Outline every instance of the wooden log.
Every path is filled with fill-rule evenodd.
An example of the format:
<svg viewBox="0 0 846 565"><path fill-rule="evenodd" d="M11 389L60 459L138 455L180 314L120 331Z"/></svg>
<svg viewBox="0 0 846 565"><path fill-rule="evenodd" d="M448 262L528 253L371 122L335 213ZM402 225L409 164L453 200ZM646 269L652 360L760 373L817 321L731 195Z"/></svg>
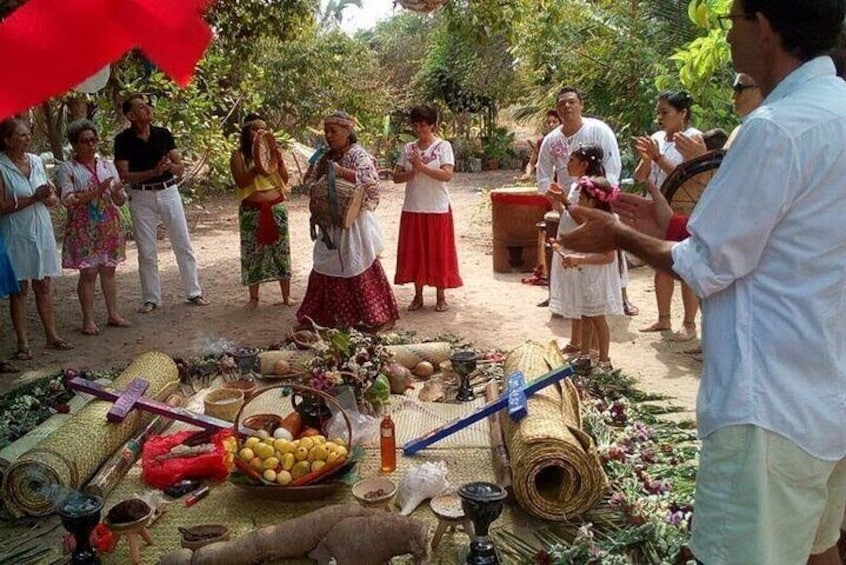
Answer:
<svg viewBox="0 0 846 565"><path fill-rule="evenodd" d="M489 429L489 436L491 444L491 450L492 460L496 482L500 486L505 489L510 489L512 484L511 467L500 421L500 415L503 412L495 412L488 417ZM500 395L499 385L495 382L490 382L487 386L485 392L486 400L489 402L496 400Z"/></svg>

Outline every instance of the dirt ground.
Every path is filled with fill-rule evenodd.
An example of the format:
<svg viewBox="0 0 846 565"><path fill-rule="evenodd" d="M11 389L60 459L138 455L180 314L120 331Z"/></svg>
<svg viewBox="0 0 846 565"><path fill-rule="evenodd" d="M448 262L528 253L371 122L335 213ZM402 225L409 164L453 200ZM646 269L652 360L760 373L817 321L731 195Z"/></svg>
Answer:
<svg viewBox="0 0 846 565"><path fill-rule="evenodd" d="M281 306L278 285L263 285L260 304L256 311L246 312L247 289L240 284L239 241L237 230L237 202L232 198L219 197L200 205L188 205L189 221L205 295L213 304L200 308L186 304L174 258L166 238L159 243L159 268L162 276L163 305L151 315L134 313L141 299L135 243L128 244L127 262L118 269L119 296L124 314L134 326L124 329L106 327L102 295L97 295L97 319L102 335L91 337L80 334L81 317L76 293L77 273L69 271L54 281L54 309L59 333L76 346L69 352L44 351L42 333L31 297L29 307L29 332L35 360L15 363L22 373L0 376L0 393L59 367L100 368L123 364L144 351L158 349L176 356L202 352L223 342L264 346L281 339L294 322L295 307ZM405 310L413 295L412 285L394 287L401 310L400 329L411 329L426 337L449 331L481 347L511 348L529 339L545 342L554 338L563 346L569 338L569 322L551 317L548 309L535 306L547 295L547 288L520 283L527 274L496 274L492 268L492 235L488 189L514 184L515 170L456 175L450 185L463 287L447 292L450 309L445 313L434 312L434 289L427 289L425 309L411 313ZM611 320L611 359L616 368L639 379L645 390L671 395L686 410L693 410L701 363L682 351L693 344L670 341L668 334L642 333L637 330L655 321L656 311L651 270L644 267L630 270L629 297L641 310L639 317L618 317ZM311 243L308 233L307 197L295 196L289 202L293 263L292 296L302 298L311 265ZM386 180L377 214L387 243L382 261L389 278L393 279L399 222L404 188ZM0 316L0 355L9 356L16 350L8 315ZM673 310L673 327L681 326L680 292L675 292Z"/></svg>

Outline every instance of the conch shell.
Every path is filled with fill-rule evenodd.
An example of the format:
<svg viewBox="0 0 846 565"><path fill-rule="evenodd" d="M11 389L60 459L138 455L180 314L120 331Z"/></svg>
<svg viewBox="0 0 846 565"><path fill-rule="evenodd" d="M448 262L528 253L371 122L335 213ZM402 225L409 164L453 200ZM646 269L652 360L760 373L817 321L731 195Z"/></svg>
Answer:
<svg viewBox="0 0 846 565"><path fill-rule="evenodd" d="M395 501L400 510L399 514L405 516L409 515L425 500L439 495L449 488L449 484L446 478L447 472L447 467L444 461L426 462L406 471L399 484Z"/></svg>

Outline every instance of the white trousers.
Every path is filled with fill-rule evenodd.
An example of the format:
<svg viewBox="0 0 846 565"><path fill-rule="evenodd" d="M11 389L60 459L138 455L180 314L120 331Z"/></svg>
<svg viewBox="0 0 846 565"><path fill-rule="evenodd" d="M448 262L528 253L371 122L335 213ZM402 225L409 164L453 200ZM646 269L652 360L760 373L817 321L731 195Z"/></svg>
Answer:
<svg viewBox="0 0 846 565"><path fill-rule="evenodd" d="M161 285L158 271L157 248L157 224L160 219L167 231L176 259L182 282L186 295L189 299L202 295L202 290L199 284L196 259L191 243L184 209L177 186L173 186L156 191L128 190L134 237L138 248L139 273L142 292L142 302L149 302L157 305L161 304Z"/></svg>

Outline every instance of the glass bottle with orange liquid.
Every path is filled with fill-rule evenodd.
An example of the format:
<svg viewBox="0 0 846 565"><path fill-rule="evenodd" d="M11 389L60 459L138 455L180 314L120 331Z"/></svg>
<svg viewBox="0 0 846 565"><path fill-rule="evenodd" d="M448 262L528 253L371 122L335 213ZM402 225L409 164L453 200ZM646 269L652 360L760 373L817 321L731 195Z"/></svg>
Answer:
<svg viewBox="0 0 846 565"><path fill-rule="evenodd" d="M389 413L386 413L383 418L380 427L381 472L386 473L393 472L396 468L396 453L395 430L395 426Z"/></svg>

